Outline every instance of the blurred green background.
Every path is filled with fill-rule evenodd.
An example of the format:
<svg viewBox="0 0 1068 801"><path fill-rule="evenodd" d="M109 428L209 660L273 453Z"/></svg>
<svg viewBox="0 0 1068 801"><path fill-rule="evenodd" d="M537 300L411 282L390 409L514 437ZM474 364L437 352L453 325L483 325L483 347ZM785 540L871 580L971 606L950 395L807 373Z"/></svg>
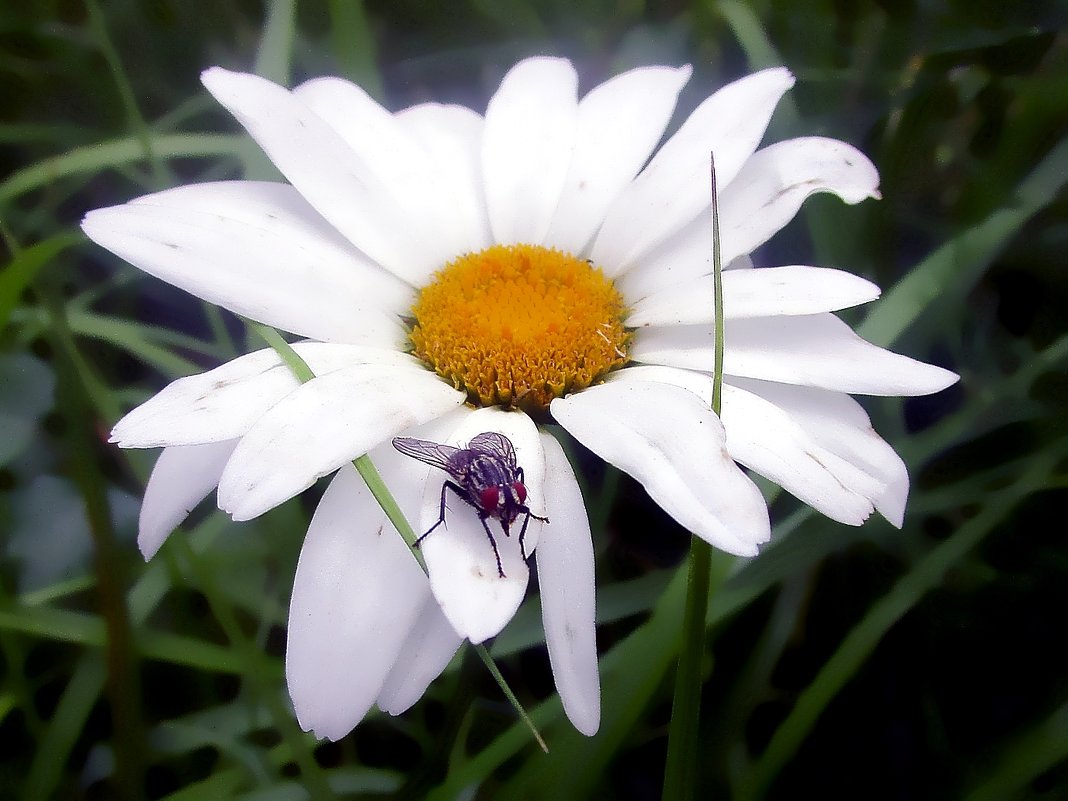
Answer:
<svg viewBox="0 0 1068 801"><path fill-rule="evenodd" d="M119 415L173 378L215 365L250 347L240 322L132 269L86 241L76 227L84 211L179 183L272 174L273 169L199 86L199 71L213 64L260 73L289 85L319 73L349 76L393 110L430 99L483 107L506 69L522 56L551 52L574 60L585 91L620 70L647 63L695 64L680 115L721 84L758 67L786 64L799 80L773 121L768 141L808 133L845 139L867 152L881 170L883 200L848 208L832 197L814 197L794 223L757 256L757 264L809 263L853 270L881 284L884 298L848 317L868 339L960 372L960 384L932 398L863 400L877 427L910 464L913 489L904 531L874 519L858 530L831 523L780 493L771 506L777 541L747 565L717 556L702 707L699 783L707 798L1068 799L1068 707L1066 502L1068 315L1068 41L1064 3L912 0L725 1L551 0L222 2L33 0L0 9L0 799L294 799L365 798L650 799L659 797L681 613L686 537L635 484L578 453L597 546L604 723L592 740L571 731L555 697L533 597L492 648L508 680L543 728L552 753L538 752L482 666L461 659L401 718L371 716L339 744L317 743L298 729L289 710L281 664L289 588L313 497L237 526L206 503L150 564L142 564L134 540L139 497L154 455L109 447L106 434Z"/></svg>

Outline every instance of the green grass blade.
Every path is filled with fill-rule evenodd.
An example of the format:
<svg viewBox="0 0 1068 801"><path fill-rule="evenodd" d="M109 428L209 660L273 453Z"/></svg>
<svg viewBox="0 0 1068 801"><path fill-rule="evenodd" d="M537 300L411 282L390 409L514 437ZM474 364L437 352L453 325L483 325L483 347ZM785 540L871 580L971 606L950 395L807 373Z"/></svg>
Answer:
<svg viewBox="0 0 1068 801"><path fill-rule="evenodd" d="M43 267L68 248L83 241L83 236L74 232L63 232L27 248L21 249L0 272L0 330L6 326L14 309L18 305L23 292L31 283Z"/></svg>
<svg viewBox="0 0 1068 801"><path fill-rule="evenodd" d="M167 173L165 166L154 147L150 129L138 105L133 88L122 65L120 56L110 37L107 27L107 21L96 0L85 0L90 29L107 63L126 114L128 125L141 145L144 157L151 165L157 185L162 186L172 179Z"/></svg>
<svg viewBox="0 0 1068 801"><path fill-rule="evenodd" d="M330 0L328 4L331 22L330 37L335 62L339 65L341 74L358 84L372 96L381 99L383 95L383 88L376 61L377 47L366 12L365 0Z"/></svg>
<svg viewBox="0 0 1068 801"><path fill-rule="evenodd" d="M988 776L978 784L964 797L964 801L1000 801L1021 796L1021 791L1040 775L1068 759L1068 702L1057 708L1047 719L1034 729L1014 739L994 761L995 765Z"/></svg>
<svg viewBox="0 0 1068 801"><path fill-rule="evenodd" d="M885 294L857 330L862 337L880 345L891 345L936 300L941 306L951 299L960 299L972 288L1007 243L1020 232L1026 222L1052 202L1068 181L1068 139L1061 141L1031 172L1017 188L1010 203L936 249Z"/></svg>
<svg viewBox="0 0 1068 801"><path fill-rule="evenodd" d="M292 51L295 36L296 8L296 0L269 0L265 24L254 66L254 73L284 86L288 84L290 76Z"/></svg>
<svg viewBox="0 0 1068 801"><path fill-rule="evenodd" d="M785 61L769 38L759 18L751 5L733 0L720 0L714 7L731 29L732 33L745 53L747 61L752 68L759 69L784 65ZM798 116L796 107L791 101L784 99L783 103L788 104L787 113L791 122L796 122Z"/></svg>
<svg viewBox="0 0 1068 801"><path fill-rule="evenodd" d="M57 785L65 777L67 760L87 718L103 691L106 677L106 667L101 653L93 652L82 656L76 663L58 704L50 719L44 737L39 741L18 797L23 801L45 801L53 797Z"/></svg>
<svg viewBox="0 0 1068 801"><path fill-rule="evenodd" d="M104 170L137 163L144 159L144 149L136 137L130 137L81 147L36 163L13 173L0 184L0 206L25 193L52 185L62 179L77 175L98 173ZM248 149L247 141L236 134L158 134L153 139L154 151L161 158L215 158L223 156L242 157Z"/></svg>

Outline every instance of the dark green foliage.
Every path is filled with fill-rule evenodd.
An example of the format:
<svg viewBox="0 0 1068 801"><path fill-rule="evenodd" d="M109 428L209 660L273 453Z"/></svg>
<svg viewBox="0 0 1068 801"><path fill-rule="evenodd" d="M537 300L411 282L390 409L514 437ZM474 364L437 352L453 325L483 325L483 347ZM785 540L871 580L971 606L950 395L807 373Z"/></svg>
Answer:
<svg viewBox="0 0 1068 801"><path fill-rule="evenodd" d="M0 799L317 799L326 798L645 799L659 797L682 608L685 536L639 489L578 453L597 546L604 723L592 740L569 728L553 692L533 598L493 648L503 673L545 733L552 753L537 751L479 662L454 665L406 716L372 716L339 744L319 744L300 731L288 707L282 668L288 594L309 508L296 501L239 527L206 504L147 566L133 545L133 516L152 458L105 444L116 418L168 381L246 351L243 324L121 263L82 238L76 226L86 210L180 183L273 172L200 87L198 73L211 64L258 71L284 83L327 72L352 78L393 109L430 99L482 107L505 69L525 55L553 52L575 60L585 90L621 69L645 63L695 64L695 74L680 103L683 112L724 81L770 63L790 66L799 82L775 117L769 139L816 133L846 140L866 151L881 169L883 200L850 207L820 196L758 256L758 264L806 263L852 269L884 287L883 300L851 319L869 339L961 373L960 384L933 398L865 400L875 425L909 463L914 486L903 532L874 519L858 530L830 523L781 493L772 502L777 542L739 571L721 556L714 559L697 782L715 798L1016 799L1051 801L1068 796L1068 669L1063 618L1068 559L1063 519L1067 475L1068 235L1068 56L1060 4L917 0L700 2L473 0L457 3L326 0L217 3L37 0L0 9L0 743Z"/></svg>

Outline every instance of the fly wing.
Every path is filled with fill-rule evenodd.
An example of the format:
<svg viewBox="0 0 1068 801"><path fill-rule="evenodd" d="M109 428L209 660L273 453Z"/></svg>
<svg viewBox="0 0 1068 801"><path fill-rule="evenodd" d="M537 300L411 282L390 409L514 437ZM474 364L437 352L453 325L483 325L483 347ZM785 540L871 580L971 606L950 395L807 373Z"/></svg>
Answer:
<svg viewBox="0 0 1068 801"><path fill-rule="evenodd" d="M472 438L468 445L468 449L477 451L486 454L491 454L505 461L512 468L516 468L517 460L513 444L509 438L497 432L483 432Z"/></svg>
<svg viewBox="0 0 1068 801"><path fill-rule="evenodd" d="M402 453L434 467L441 469L451 474L456 474L456 455L460 453L461 449L451 446L415 438L395 437L392 441L395 448Z"/></svg>

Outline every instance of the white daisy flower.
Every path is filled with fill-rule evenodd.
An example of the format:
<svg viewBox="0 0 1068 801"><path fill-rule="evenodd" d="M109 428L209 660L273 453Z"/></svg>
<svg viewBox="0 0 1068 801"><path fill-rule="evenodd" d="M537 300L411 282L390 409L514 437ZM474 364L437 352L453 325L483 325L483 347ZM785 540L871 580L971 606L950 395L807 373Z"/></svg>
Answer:
<svg viewBox="0 0 1068 801"><path fill-rule="evenodd" d="M342 737L375 705L395 715L415 702L465 638L479 643L501 631L523 599L529 575L524 555L535 553L549 656L565 710L578 730L592 735L599 723L591 533L577 482L558 442L538 425L552 419L597 455L636 478L663 509L689 530L727 552L751 557L770 532L766 503L739 464L769 478L831 518L856 526L875 510L900 526L908 487L906 467L847 393L910 395L937 392L957 379L954 374L861 341L833 312L877 298L878 287L852 275L811 265L753 268L746 256L786 224L813 192L831 192L851 204L877 195L878 173L866 157L843 141L797 138L758 149L772 111L794 81L787 69L768 69L729 84L704 101L657 150L690 68L646 67L618 75L578 99L575 69L565 59L531 58L510 70L484 112L429 103L391 114L351 82L317 78L290 91L254 75L209 68L202 82L257 141L290 183L239 181L184 186L88 213L82 227L93 240L147 272L215 304L307 339L294 347L317 377L301 386L271 349L252 353L200 375L179 379L116 424L112 439L123 447L164 447L145 492L139 541L147 559L198 501L217 486L219 506L239 521L253 518L336 472L314 515L301 553L291 602L286 666L290 692L302 727L331 738ZM446 523L422 543L429 581L348 462L367 452L419 532L438 521L445 474L393 449L397 434L460 447L486 431L503 433L514 444L532 515L524 544L495 532L500 570L476 509L454 502ZM724 264L725 356L722 421L710 409L713 342L708 153L716 157Z"/></svg>

